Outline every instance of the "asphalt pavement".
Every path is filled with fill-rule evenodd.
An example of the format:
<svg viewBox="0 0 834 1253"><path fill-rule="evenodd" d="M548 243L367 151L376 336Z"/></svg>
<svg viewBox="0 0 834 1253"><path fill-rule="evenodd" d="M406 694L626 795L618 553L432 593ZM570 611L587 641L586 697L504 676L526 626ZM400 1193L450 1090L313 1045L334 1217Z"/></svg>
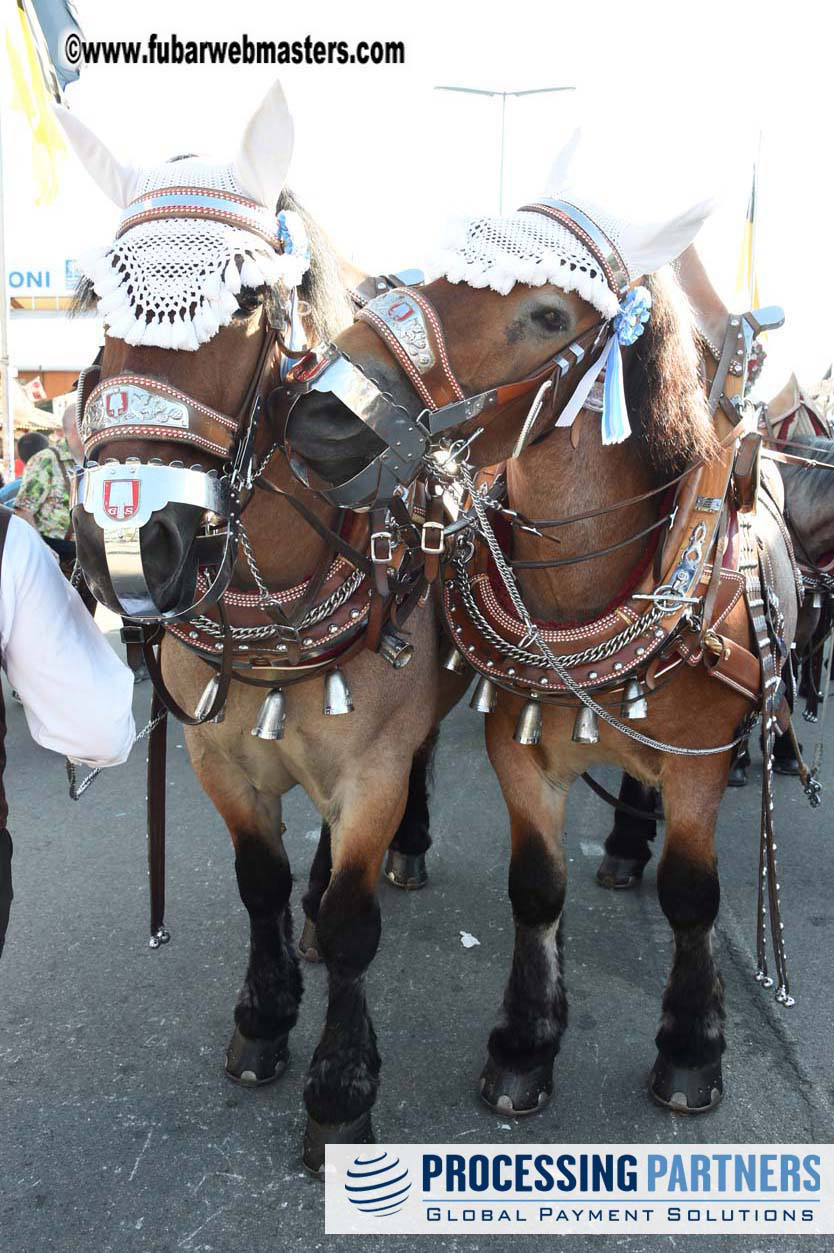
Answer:
<svg viewBox="0 0 834 1253"><path fill-rule="evenodd" d="M32 744L20 705L9 704L7 788L11 799L16 900L0 974L0 1249L5 1253L128 1253L353 1249L356 1238L324 1236L323 1187L300 1169L303 1076L323 1020L325 974L305 966L305 994L288 1071L277 1084L251 1093L227 1083L222 1057L246 960L247 918L238 896L228 835L190 771L179 726L170 729L168 800L168 946L154 953L147 946L144 753L139 746L126 766L102 775L79 803L68 801L63 761ZM723 1105L708 1117L688 1120L656 1108L645 1095L660 999L671 957L671 936L656 899L654 862L637 892L613 894L596 887L593 875L611 819L607 807L579 784L571 797L567 834L571 877L566 918L570 1023L557 1064L554 1100L542 1114L515 1123L497 1118L478 1102L475 1086L509 966L513 930L506 894L508 843L504 805L482 749L481 717L463 705L446 721L438 751L428 888L410 895L382 885L383 937L367 986L383 1059L383 1080L375 1115L378 1138L394 1142L834 1142L834 1062L831 1036L834 749L823 773L823 805L813 812L794 779L776 779L783 913L796 1008L783 1010L754 981L753 947L758 828L758 760L750 788L725 797L718 834L722 899L716 946L726 985L728 1047ZM692 1248L711 1253L721 1238L622 1236L538 1238L532 1245L550 1250ZM287 844L296 880L295 917L318 833L317 815L298 789L286 801ZM368 1250L490 1250L508 1247L503 1237L363 1237ZM732 1247L747 1253L832 1248L829 1238L735 1237ZM146 683L135 692L137 723L146 721L151 694ZM465 948L461 931L480 941ZM599 777L616 788L613 770Z"/></svg>

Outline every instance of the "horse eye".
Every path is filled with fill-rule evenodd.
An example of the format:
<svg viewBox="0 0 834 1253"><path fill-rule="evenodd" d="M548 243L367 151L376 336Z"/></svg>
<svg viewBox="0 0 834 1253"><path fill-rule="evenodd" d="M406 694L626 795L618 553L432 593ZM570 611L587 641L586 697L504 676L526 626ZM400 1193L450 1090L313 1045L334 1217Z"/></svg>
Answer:
<svg viewBox="0 0 834 1253"><path fill-rule="evenodd" d="M534 311L531 316L533 321L550 333L556 333L563 332L568 329L568 320L561 309L552 308L541 308Z"/></svg>

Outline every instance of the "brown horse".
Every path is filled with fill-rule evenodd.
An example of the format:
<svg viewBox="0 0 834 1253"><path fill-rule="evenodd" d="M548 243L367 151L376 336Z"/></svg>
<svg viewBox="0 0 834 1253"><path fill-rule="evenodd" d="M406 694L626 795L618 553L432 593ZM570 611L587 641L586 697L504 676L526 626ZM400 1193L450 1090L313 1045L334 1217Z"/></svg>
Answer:
<svg viewBox="0 0 834 1253"><path fill-rule="evenodd" d="M370 1111L377 1091L380 1062L364 992L364 974L376 951L381 931L377 887L383 856L397 830L426 837L425 789L426 747L441 713L435 610L430 599L417 606L406 622L414 660L399 670L371 651L354 647L342 667L356 710L340 718L325 716L326 669L319 666L301 683L275 663L265 675L276 686L288 681L284 738L267 740L254 734L264 690L232 681L223 718L185 729L186 744L196 775L230 830L240 893L251 920L249 966L235 1010L235 1029L227 1052L226 1073L242 1083L259 1084L277 1078L287 1064L287 1038L297 1018L302 989L290 918L291 871L282 838L281 797L296 784L304 788L322 816L324 828L304 906L317 925L317 945L330 977L327 1017L304 1087L308 1117L303 1160L315 1172L322 1168L325 1142L371 1139ZM220 415L240 415L285 291L247 284L242 256L236 256L241 278L234 315L192 350L137 344L108 333L100 363L105 407L118 414L124 388L139 382L155 396L178 394L199 417L201 405ZM288 496L254 490L244 512L246 551L239 551L230 585L236 593L256 593L260 582L276 592L306 584L330 548L327 537L300 519L289 495L330 535L341 533L342 515L291 477L285 458L276 452L277 429L266 420L257 428L253 464L263 468L259 478ZM156 510L140 529L143 581L160 618L189 598L196 574L195 538L206 522L202 511L174 502ZM279 150L288 130L284 100L277 87L248 127L237 166L200 172L201 187L237 180L262 203L299 210L281 188L287 157ZM312 265L300 289L309 336L332 336L353 316L335 259L307 217ZM95 444L95 462L182 467L183 443L119 427ZM161 649L162 674L169 692L185 711L194 711L216 668L167 631ZM81 505L74 513L80 562L98 600L123 613L102 528ZM108 190L121 185L127 175L75 120L69 134L91 171ZM156 186L192 187L196 168L188 158L155 175ZM199 444L187 452L201 474L228 475L228 463ZM262 391L266 396L278 382L279 352L263 366ZM88 417L82 425L88 449L96 428ZM362 540L352 540L367 552L367 519Z"/></svg>
<svg viewBox="0 0 834 1253"><path fill-rule="evenodd" d="M511 843L509 891L516 928L515 950L500 1023L491 1034L480 1088L485 1102L502 1112L525 1113L537 1109L551 1094L553 1065L567 1017L561 923L567 879L563 840L565 804L573 780L597 762L615 762L644 784L660 789L666 814L666 839L658 871L658 897L674 934L675 956L664 998L650 1093L660 1104L690 1112L710 1109L722 1096L721 1056L725 1047L723 989L711 949L711 932L720 901L714 838L716 819L727 779L730 749L701 756L698 749L731 745L752 701L709 676L704 666L679 666L673 678L649 694L647 719L639 724L648 746L601 722L596 742L578 742L573 734L578 702L538 703L542 719L539 741L525 722L529 708L515 686L509 661L488 661L498 691L486 697L486 745L509 811ZM558 565L549 531L520 526L504 542L525 605L538 627L577 629L626 602L654 550L651 529L668 507L653 490L698 463L717 465L718 439L706 405L692 314L671 271L646 280L655 302L645 333L625 355L625 392L634 432L625 442L602 446L599 414L584 409L570 431L553 427L571 391L537 413L525 380L541 380L555 360L575 367L581 353L565 353L569 345L589 346L601 315L588 301L548 280L538 287L516 281L507 294L437 278L420 291L433 312L426 320L442 328L451 373L478 415L452 429L463 438L480 433L471 446L472 470L506 461L507 504L525 519L582 519L559 527ZM377 327L363 321L343 332L336 342L350 361L415 417L424 407L411 382L412 369ZM334 439L355 458L374 456L372 437L345 405L324 393L301 398L295 411L296 441L313 450ZM782 646L789 646L796 623L796 595L790 560L774 521L764 512L756 520L783 616ZM755 647L743 598L727 614L720 628L727 646ZM489 566L485 570L505 620L514 608ZM610 674L607 681L618 711L623 688ZM658 743L685 750L692 755L659 750Z"/></svg>

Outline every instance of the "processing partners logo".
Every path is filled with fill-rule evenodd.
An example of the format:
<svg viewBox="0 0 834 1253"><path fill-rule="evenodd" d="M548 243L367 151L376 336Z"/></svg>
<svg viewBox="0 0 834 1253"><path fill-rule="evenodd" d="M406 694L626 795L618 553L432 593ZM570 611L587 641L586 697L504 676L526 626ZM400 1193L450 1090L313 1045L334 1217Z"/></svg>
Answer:
<svg viewBox="0 0 834 1253"><path fill-rule="evenodd" d="M325 1168L325 1233L330 1234L511 1234L515 1235L672 1234L834 1234L834 1145L699 1144L695 1145L511 1144L328 1145Z"/></svg>
<svg viewBox="0 0 834 1253"><path fill-rule="evenodd" d="M378 1216L390 1216L398 1212L406 1202L411 1188L410 1171L395 1153L370 1149L366 1155L356 1156L346 1172L344 1188L348 1198L358 1212Z"/></svg>

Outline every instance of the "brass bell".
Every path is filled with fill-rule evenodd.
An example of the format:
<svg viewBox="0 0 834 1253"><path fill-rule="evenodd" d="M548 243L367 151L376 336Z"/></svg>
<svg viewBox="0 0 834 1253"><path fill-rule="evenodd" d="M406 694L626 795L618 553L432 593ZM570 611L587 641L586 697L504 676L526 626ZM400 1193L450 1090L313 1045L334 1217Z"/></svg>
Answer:
<svg viewBox="0 0 834 1253"><path fill-rule="evenodd" d="M541 739L542 719L541 705L536 701L531 699L526 702L519 715L514 733L514 741L523 745L538 745Z"/></svg>
<svg viewBox="0 0 834 1253"><path fill-rule="evenodd" d="M627 681L624 691L621 709L622 716L629 720L642 720L648 717L648 702L644 691L639 681L634 677Z"/></svg>
<svg viewBox="0 0 834 1253"><path fill-rule="evenodd" d="M204 719L214 703L219 686L219 675L213 675L206 685L200 698L195 711L195 717L200 720ZM225 708L221 707L218 713L210 722L217 724L223 722L225 715Z"/></svg>
<svg viewBox="0 0 834 1253"><path fill-rule="evenodd" d="M323 711L326 716L338 716L352 712L354 707L350 690L342 673L339 669L333 669L327 673L325 678Z"/></svg>
<svg viewBox="0 0 834 1253"><path fill-rule="evenodd" d="M467 671L468 665L463 655L456 647L452 646L442 663L442 668L447 671L462 675Z"/></svg>
<svg viewBox="0 0 834 1253"><path fill-rule="evenodd" d="M388 623L382 630L379 648L379 654L387 660L394 669L401 669L412 660L414 653L414 646L397 633Z"/></svg>
<svg viewBox="0 0 834 1253"><path fill-rule="evenodd" d="M255 726L251 729L251 735L265 741L271 741L283 739L286 719L286 701L282 688L274 688L269 691L263 702L259 711Z"/></svg>
<svg viewBox="0 0 834 1253"><path fill-rule="evenodd" d="M471 708L478 712L486 714L490 712L495 708L497 697L496 689L491 680L484 676L478 680L469 703Z"/></svg>
<svg viewBox="0 0 834 1253"><path fill-rule="evenodd" d="M599 733L596 714L588 707L583 704L577 713L572 735L572 742L589 745L597 744L599 740Z"/></svg>

